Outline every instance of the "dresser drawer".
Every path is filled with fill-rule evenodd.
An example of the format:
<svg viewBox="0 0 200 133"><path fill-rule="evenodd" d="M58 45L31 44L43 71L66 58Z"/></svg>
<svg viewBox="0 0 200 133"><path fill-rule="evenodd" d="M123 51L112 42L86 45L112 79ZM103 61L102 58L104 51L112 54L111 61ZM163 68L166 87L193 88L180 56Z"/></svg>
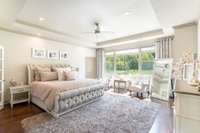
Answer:
<svg viewBox="0 0 200 133"><path fill-rule="evenodd" d="M199 120L200 122L200 96L192 95L182 94L178 94L177 92L175 100L175 107L176 115L182 116L185 117L196 120Z"/></svg>
<svg viewBox="0 0 200 133"><path fill-rule="evenodd" d="M14 89L10 92L14 93L18 93L31 91L30 90L30 88L20 88L16 89Z"/></svg>
<svg viewBox="0 0 200 133"><path fill-rule="evenodd" d="M190 119L180 116L176 115L175 118L175 122L176 120L175 124L176 128L176 132L174 133L199 133L200 129L200 121L198 120Z"/></svg>

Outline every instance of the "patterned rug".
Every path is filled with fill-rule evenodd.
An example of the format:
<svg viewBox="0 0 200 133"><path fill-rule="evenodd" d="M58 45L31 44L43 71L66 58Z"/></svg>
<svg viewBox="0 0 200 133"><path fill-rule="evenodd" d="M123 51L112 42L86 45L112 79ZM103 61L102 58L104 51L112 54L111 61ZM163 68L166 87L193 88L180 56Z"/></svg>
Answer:
<svg viewBox="0 0 200 133"><path fill-rule="evenodd" d="M160 106L158 104L147 101L145 101L116 94L110 94L106 93L104 96L97 101L80 108L64 115L56 119L52 117L46 113L42 113L25 119L21 122L24 129L26 133L148 133L152 126L158 112Z"/></svg>

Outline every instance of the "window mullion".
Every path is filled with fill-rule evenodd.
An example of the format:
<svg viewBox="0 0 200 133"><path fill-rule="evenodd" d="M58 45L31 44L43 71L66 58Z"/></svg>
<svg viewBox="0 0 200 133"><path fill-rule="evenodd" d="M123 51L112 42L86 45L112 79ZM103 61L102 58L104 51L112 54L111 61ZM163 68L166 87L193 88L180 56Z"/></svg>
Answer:
<svg viewBox="0 0 200 133"><path fill-rule="evenodd" d="M114 56L113 54L114 58L114 74L116 74L116 51L114 51Z"/></svg>
<svg viewBox="0 0 200 133"><path fill-rule="evenodd" d="M141 48L139 48L139 58L138 63L139 67L138 65L139 73L141 73L142 69L142 57L140 56L142 56L141 52Z"/></svg>

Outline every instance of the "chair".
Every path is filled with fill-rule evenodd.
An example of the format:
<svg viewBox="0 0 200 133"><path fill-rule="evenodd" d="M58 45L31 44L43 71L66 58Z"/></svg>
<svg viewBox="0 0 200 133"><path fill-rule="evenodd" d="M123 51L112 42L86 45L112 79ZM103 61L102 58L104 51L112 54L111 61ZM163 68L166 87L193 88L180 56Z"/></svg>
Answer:
<svg viewBox="0 0 200 133"><path fill-rule="evenodd" d="M105 91L109 90L112 86L111 81L113 81L109 78L105 79L102 79L105 85L104 89Z"/></svg>
<svg viewBox="0 0 200 133"><path fill-rule="evenodd" d="M137 97L139 97L143 98L148 96L149 94L149 81L148 84L145 84L141 82L134 84L133 85L131 81L129 81L128 91L129 91L130 96L133 96L133 94L136 94Z"/></svg>

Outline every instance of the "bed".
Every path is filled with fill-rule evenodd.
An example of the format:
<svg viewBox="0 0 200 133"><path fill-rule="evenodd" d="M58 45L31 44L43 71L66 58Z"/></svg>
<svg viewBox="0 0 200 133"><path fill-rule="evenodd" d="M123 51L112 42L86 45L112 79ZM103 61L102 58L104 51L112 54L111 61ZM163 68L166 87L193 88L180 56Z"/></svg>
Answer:
<svg viewBox="0 0 200 133"><path fill-rule="evenodd" d="M32 64L27 66L28 70L28 82L31 86L31 102L35 104L49 113L55 117L59 117L65 113L69 112L82 106L88 104L97 100L104 94L104 84L99 81L100 80L90 79L81 79L66 81L55 80L49 81L35 81L35 72L34 72L37 67L47 68L50 69L54 67L69 67L74 68L70 66L65 64L58 64L38 65Z"/></svg>

